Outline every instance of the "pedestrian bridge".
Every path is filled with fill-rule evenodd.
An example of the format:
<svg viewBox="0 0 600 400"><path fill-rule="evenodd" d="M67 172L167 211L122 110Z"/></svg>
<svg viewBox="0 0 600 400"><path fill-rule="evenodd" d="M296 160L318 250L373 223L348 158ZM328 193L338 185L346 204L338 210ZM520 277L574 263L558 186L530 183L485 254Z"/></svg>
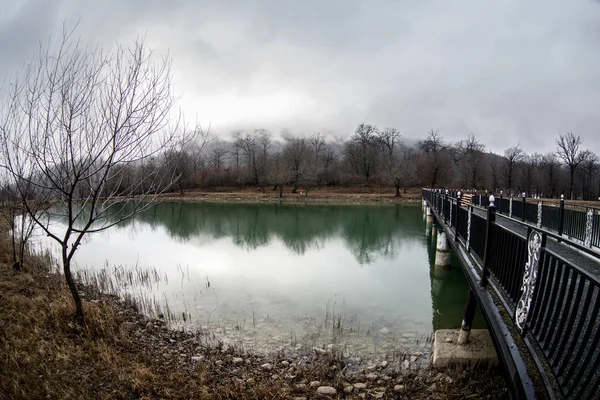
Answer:
<svg viewBox="0 0 600 400"><path fill-rule="evenodd" d="M550 206L539 201L529 202L524 198L514 199L483 195L472 196L469 205L461 199L460 192L423 189L422 194L429 218L434 219L440 231L444 233L457 258L470 285L462 330L469 332L474 312L474 304L479 305L486 321L498 356L504 368L512 395L517 398L559 398L600 399L600 214L592 208L578 210L566 207L562 199L559 206Z"/></svg>

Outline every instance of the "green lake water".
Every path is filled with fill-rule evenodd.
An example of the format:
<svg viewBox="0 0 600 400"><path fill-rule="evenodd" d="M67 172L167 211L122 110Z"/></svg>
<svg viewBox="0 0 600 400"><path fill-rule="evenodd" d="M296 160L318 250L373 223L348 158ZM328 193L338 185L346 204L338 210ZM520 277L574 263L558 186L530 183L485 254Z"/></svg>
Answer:
<svg viewBox="0 0 600 400"><path fill-rule="evenodd" d="M107 277L121 276L120 283L113 283L113 288L143 300L145 312L155 315L169 313L177 318L179 324L209 332L214 338L258 352L293 346L322 346L342 344L346 352L381 354L400 348L414 349L425 345L434 331L441 328L459 328L469 287L455 259L449 268L434 267L435 237L426 225L420 205L371 206L213 203L188 203L166 202L106 231L89 236L75 255L76 270L100 273L104 269ZM146 277L143 284L137 281L140 276Z"/></svg>

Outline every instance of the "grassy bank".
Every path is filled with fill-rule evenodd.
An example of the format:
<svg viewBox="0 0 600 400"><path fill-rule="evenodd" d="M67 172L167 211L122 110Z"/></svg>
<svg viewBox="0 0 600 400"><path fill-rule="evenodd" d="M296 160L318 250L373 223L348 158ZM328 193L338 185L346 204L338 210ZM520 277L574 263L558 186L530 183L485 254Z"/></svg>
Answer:
<svg viewBox="0 0 600 400"><path fill-rule="evenodd" d="M72 398L83 399L114 398L283 399L302 398L408 398L419 399L506 398L506 390L498 370L451 369L443 372L404 370L394 363L377 365L349 374L345 360L326 352L310 352L294 358L278 353L263 357L226 350L219 346L207 347L201 336L170 330L163 321L149 319L137 312L135 307L113 296L102 295L92 287L82 287L87 324L82 327L73 322L74 306L62 277L48 272L46 261L40 257L30 257L22 272L13 271L9 266L9 255L5 231L0 233L0 399ZM317 394L318 386L332 386L338 393L327 396Z"/></svg>
<svg viewBox="0 0 600 400"><path fill-rule="evenodd" d="M387 204L421 201L421 188L412 188L401 191L401 196L395 196L395 188L375 185L370 186L360 185L358 186L336 187L320 187L308 190L301 188L294 194L291 187L285 187L281 197L279 197L279 190L273 190L273 187L223 187L200 190L190 190L183 193L169 193L161 196L166 199L182 201L209 201L264 202L318 203Z"/></svg>

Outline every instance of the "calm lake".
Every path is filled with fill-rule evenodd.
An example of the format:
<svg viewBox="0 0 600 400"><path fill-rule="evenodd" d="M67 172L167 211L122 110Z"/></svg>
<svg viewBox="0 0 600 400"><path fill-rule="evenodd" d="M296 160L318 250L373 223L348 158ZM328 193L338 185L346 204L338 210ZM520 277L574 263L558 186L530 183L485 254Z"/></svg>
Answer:
<svg viewBox="0 0 600 400"><path fill-rule="evenodd" d="M455 259L449 268L434 268L435 240L425 223L421 207L412 205L368 206L165 202L105 232L89 235L76 254L76 269L111 280L112 287L139 299L146 313L172 316L182 325L208 331L215 338L251 351L271 351L287 346L322 346L342 344L344 352L377 354L400 348L414 348L425 344L435 329L458 328L462 319L468 286Z"/></svg>

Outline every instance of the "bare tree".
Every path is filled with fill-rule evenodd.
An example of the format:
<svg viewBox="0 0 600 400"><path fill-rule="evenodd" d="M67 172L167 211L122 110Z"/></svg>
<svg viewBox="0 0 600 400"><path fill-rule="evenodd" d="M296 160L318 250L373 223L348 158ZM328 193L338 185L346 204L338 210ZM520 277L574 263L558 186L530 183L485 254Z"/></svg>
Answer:
<svg viewBox="0 0 600 400"><path fill-rule="evenodd" d="M554 152L543 155L541 160L539 169L540 171L540 175L544 185L544 190L545 194L551 198L553 198L557 195L560 172L560 167L558 161Z"/></svg>
<svg viewBox="0 0 600 400"><path fill-rule="evenodd" d="M481 162L485 148L485 147L471 132L466 140L459 142L458 146L461 156L460 164L462 168L465 180L464 181L465 187L476 189L480 186L481 176L480 177Z"/></svg>
<svg viewBox="0 0 600 400"><path fill-rule="evenodd" d="M395 128L391 128L389 127L378 133L378 139L383 151L384 155L384 162L386 169L387 174L392 173L395 166L395 162L396 150L399 144L401 136L400 132Z"/></svg>
<svg viewBox="0 0 600 400"><path fill-rule="evenodd" d="M324 154L328 149L324 136L320 133L315 133L309 137L309 141L312 147L312 152L313 158L310 163L310 172L312 179L317 185L321 183L321 176L323 172L323 162Z"/></svg>
<svg viewBox="0 0 600 400"><path fill-rule="evenodd" d="M534 154L532 155L526 155L522 162L522 177L521 181L522 183L521 187L522 191L527 193L530 197L533 193L533 189L535 185L537 189L540 187L534 183L539 182L539 167L541 156L538 154ZM538 195L539 194L539 190L536 191Z"/></svg>
<svg viewBox="0 0 600 400"><path fill-rule="evenodd" d="M314 158L313 163L318 164L319 163L322 153L326 148L325 140L324 136L320 133L315 133L309 137L309 141L313 148L313 152Z"/></svg>
<svg viewBox="0 0 600 400"><path fill-rule="evenodd" d="M412 185L415 183L416 171L414 159L414 153L411 148L400 142L395 148L395 156L393 157L392 172L393 184L395 188L395 196L400 198L401 194L400 188Z"/></svg>
<svg viewBox="0 0 600 400"><path fill-rule="evenodd" d="M62 269L75 303L77 321L84 323L83 305L71 273L72 260L85 235L104 230L148 207L156 198L156 194L168 189L178 178L172 167L154 161L161 153L179 148L183 135L178 125L169 126L174 104L169 59L153 62L152 52L146 49L141 39L129 47L119 47L107 53L101 48L84 48L72 37L74 32L64 31L62 41L55 50L51 45L41 49L5 95L12 106L7 109L0 129L5 158L2 167L9 173L30 218L60 246ZM55 207L40 215L33 210L26 196L25 185L34 185L36 201L52 201ZM136 179L128 180L126 174L144 163L146 168ZM63 223L55 224L57 217ZM111 189L107 191L108 181Z"/></svg>
<svg viewBox="0 0 600 400"><path fill-rule="evenodd" d="M443 157L443 153L447 147L444 143L443 139L438 130L433 130L433 129L428 132L427 138L420 143L419 146L425 157L422 162L421 168L427 182L432 188L439 183L444 173L444 169L447 165Z"/></svg>
<svg viewBox="0 0 600 400"><path fill-rule="evenodd" d="M283 190L284 186L288 183L289 179L289 171L285 157L286 158L282 151L278 151L273 154L270 158L269 178L270 182L275 184L273 191L279 187L279 198L283 198Z"/></svg>
<svg viewBox="0 0 600 400"><path fill-rule="evenodd" d="M489 165L492 191L495 192L499 189L501 185L500 180L502 160L498 155L493 153L490 151L487 156L488 161Z"/></svg>
<svg viewBox="0 0 600 400"><path fill-rule="evenodd" d="M258 142L260 146L261 150L259 160L262 170L263 176L266 176L268 172L268 162L269 150L272 144L271 134L268 130L264 129L260 129L256 131L258 138Z"/></svg>
<svg viewBox="0 0 600 400"><path fill-rule="evenodd" d="M597 192L594 186L594 179L597 175L598 170L600 169L599 160L597 156L593 152L589 150L585 150L583 153L584 160L581 164L580 172L581 178L581 183L582 195L584 200L595 200Z"/></svg>
<svg viewBox="0 0 600 400"><path fill-rule="evenodd" d="M376 165L379 145L378 147L377 134L378 130L376 126L362 123L356 128L355 132L351 138L351 144L347 146L347 150L352 156L356 162L357 171L363 175L365 179L365 183L368 184L369 180L375 169Z"/></svg>
<svg viewBox="0 0 600 400"><path fill-rule="evenodd" d="M246 159L246 163L248 170L252 177L253 182L259 187L262 174L262 165L260 153L256 138L257 137L247 135L244 137L238 138L235 143L235 146L240 149Z"/></svg>
<svg viewBox="0 0 600 400"><path fill-rule="evenodd" d="M7 176L5 170L0 170L0 216L10 231L12 263L13 268L17 271L21 270L25 259L25 249L35 226L33 219L27 216L26 208L20 195L14 184L11 184L10 176ZM44 204L39 204L35 199L32 185L23 182L21 186L29 203L29 208L38 215L43 209Z"/></svg>
<svg viewBox="0 0 600 400"><path fill-rule="evenodd" d="M520 143L515 146L507 149L506 149L504 153L505 160L504 169L504 176L506 185L506 189L510 192L514 189L515 175L520 164L524 160L525 154L521 147Z"/></svg>
<svg viewBox="0 0 600 400"><path fill-rule="evenodd" d="M582 142L580 135L575 136L571 131L564 134L560 134L558 139L556 141L558 147L556 154L569 169L569 198L573 200L573 185L575 173L578 167L584 160L585 155L580 150L580 146Z"/></svg>
<svg viewBox="0 0 600 400"><path fill-rule="evenodd" d="M284 137L285 143L283 152L290 172L291 180L293 184L293 188L292 192L296 193L302 179L303 179L309 164L309 150L307 141L303 138L296 138L289 136Z"/></svg>

